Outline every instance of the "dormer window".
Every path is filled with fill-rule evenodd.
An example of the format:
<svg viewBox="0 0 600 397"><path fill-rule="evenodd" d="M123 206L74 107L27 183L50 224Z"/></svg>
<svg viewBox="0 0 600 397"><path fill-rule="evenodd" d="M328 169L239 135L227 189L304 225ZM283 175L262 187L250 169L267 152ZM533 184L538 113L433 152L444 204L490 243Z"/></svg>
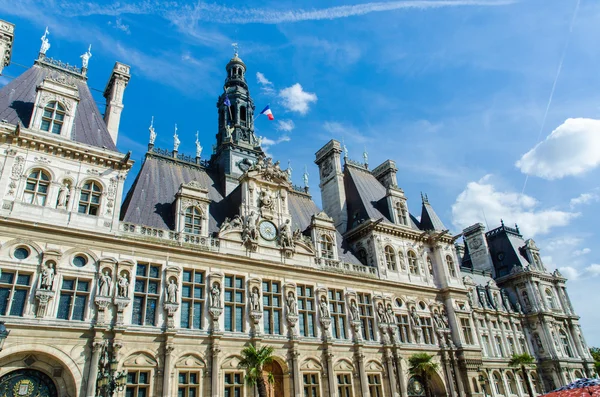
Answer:
<svg viewBox="0 0 600 397"><path fill-rule="evenodd" d="M50 178L47 173L40 169L35 169L28 175L24 193L24 202L41 206L45 206L47 198L50 181Z"/></svg>
<svg viewBox="0 0 600 397"><path fill-rule="evenodd" d="M100 198L102 193L102 189L99 183L92 181L87 181L83 186L81 190L78 212L84 214L98 216L99 209L100 205Z"/></svg>
<svg viewBox="0 0 600 397"><path fill-rule="evenodd" d="M65 115L65 108L61 104L56 101L50 101L44 108L40 126L40 130L49 132L60 135L63 126Z"/></svg>
<svg viewBox="0 0 600 397"><path fill-rule="evenodd" d="M332 238L329 236L325 234L324 233L321 237L320 246L321 244L321 256L324 258L330 259L334 259L333 242Z"/></svg>
<svg viewBox="0 0 600 397"><path fill-rule="evenodd" d="M184 229L185 233L196 234L201 234L202 230L202 214L199 208L195 206L187 207L185 214L185 222Z"/></svg>

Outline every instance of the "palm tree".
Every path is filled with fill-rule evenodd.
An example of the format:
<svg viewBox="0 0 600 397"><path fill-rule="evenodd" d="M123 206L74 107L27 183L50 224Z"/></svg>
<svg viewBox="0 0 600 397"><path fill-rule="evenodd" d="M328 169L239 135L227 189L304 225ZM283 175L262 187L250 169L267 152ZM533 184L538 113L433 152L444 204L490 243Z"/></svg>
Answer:
<svg viewBox="0 0 600 397"><path fill-rule="evenodd" d="M239 363L239 367L247 369L247 373L245 377L247 383L252 386L256 385L259 393L259 397L267 397L267 389L263 369L265 365L272 362L274 349L272 346L264 346L257 349L255 345L250 344L250 345L242 349L241 354L243 358ZM272 372L267 374L267 381L272 384L274 380Z"/></svg>
<svg viewBox="0 0 600 397"><path fill-rule="evenodd" d="M526 352L522 354L513 354L509 362L510 367L520 368L523 374L525 384L526 384L529 396L534 397L535 396L529 381L529 377L526 371L526 367L535 366L535 358L527 353Z"/></svg>
<svg viewBox="0 0 600 397"><path fill-rule="evenodd" d="M429 383L432 375L436 373L440 365L432 360L435 355L430 355L426 353L416 353L409 357L408 361L409 365L408 372L412 375L419 379L423 384L424 390L426 396L430 396Z"/></svg>

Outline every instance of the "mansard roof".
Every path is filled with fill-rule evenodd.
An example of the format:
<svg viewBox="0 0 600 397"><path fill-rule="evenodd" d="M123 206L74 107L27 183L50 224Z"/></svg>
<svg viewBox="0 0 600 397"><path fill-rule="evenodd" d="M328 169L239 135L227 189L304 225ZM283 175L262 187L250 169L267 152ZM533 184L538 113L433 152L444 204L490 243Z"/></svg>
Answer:
<svg viewBox="0 0 600 397"><path fill-rule="evenodd" d="M34 107L37 86L48 76L57 76L65 73L42 62L37 62L32 67L9 83L0 90L0 119L16 125L20 123L27 128L31 127L30 122ZM81 143L116 151L118 151L106 127L105 123L84 78L73 77L72 82L78 87L78 94L80 98L75 115L72 133L72 140Z"/></svg>
<svg viewBox="0 0 600 397"><path fill-rule="evenodd" d="M508 274L515 265L519 265L523 267L529 266L529 262L524 251L525 241L517 228L506 227L503 223L502 226L485 233L494 266L496 270L497 276L501 277Z"/></svg>
<svg viewBox="0 0 600 397"><path fill-rule="evenodd" d="M420 226L422 230L431 230L440 231L447 230L443 223L436 213L433 208L430 204L427 198L423 198Z"/></svg>
<svg viewBox="0 0 600 397"><path fill-rule="evenodd" d="M344 170L345 178L344 177L347 201L348 221L347 231L356 226L355 221L355 215L358 214L358 220L364 220L371 219L375 220L382 219L384 223L393 224L393 218L388 205L386 197L387 193L385 186L380 183L367 169L362 169L357 166L347 163ZM419 230L418 222L411 214L410 219L410 227L414 229Z"/></svg>

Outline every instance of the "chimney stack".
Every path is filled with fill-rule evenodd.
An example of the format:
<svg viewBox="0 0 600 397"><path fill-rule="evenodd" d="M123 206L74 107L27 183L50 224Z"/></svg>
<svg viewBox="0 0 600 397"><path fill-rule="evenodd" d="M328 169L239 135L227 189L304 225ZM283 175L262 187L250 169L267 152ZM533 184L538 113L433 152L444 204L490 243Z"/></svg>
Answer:
<svg viewBox="0 0 600 397"><path fill-rule="evenodd" d="M130 78L130 66L117 62L116 62L106 87L103 94L106 100L106 105L104 117L105 124L116 146L118 136L121 113L123 109L123 95Z"/></svg>
<svg viewBox="0 0 600 397"><path fill-rule="evenodd" d="M14 24L7 22L3 20L0 20L0 75L2 75L3 68L9 65L10 63L12 52L12 47L14 36Z"/></svg>
<svg viewBox="0 0 600 397"><path fill-rule="evenodd" d="M392 187L397 187L397 177L396 175L398 170L394 161L392 160L386 160L380 165L371 171L372 175L384 186L387 188Z"/></svg>

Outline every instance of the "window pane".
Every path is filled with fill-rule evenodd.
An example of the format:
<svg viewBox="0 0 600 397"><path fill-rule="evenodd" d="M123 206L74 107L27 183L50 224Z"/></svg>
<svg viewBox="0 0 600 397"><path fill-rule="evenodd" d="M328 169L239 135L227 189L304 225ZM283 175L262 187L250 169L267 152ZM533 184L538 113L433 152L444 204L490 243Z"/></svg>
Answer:
<svg viewBox="0 0 600 397"><path fill-rule="evenodd" d="M67 320L69 317L69 313L71 302L71 295L67 294L61 294L60 298L59 303L57 318Z"/></svg>
<svg viewBox="0 0 600 397"><path fill-rule="evenodd" d="M0 315L6 315L6 311L8 306L8 301L10 294L10 289L6 288L0 288Z"/></svg>
<svg viewBox="0 0 600 397"><path fill-rule="evenodd" d="M31 276L29 275L19 274L17 278L17 282L15 282L19 285L24 285L28 286L30 284L30 280Z"/></svg>
<svg viewBox="0 0 600 397"><path fill-rule="evenodd" d="M202 303L198 302L196 302L195 304L194 302L193 323L193 328L197 329L201 329L202 327Z"/></svg>
<svg viewBox="0 0 600 397"><path fill-rule="evenodd" d="M5 272L1 272L3 273L0 276L0 281L1 283L12 284L13 282L14 277L14 273Z"/></svg>
<svg viewBox="0 0 600 397"><path fill-rule="evenodd" d="M136 325L143 325L142 318L143 306L144 302L144 298L139 296L134 296L133 308L132 313L132 323Z"/></svg>
<svg viewBox="0 0 600 397"><path fill-rule="evenodd" d="M225 314L225 331L232 331L232 307L230 306L225 306L224 310Z"/></svg>
<svg viewBox="0 0 600 397"><path fill-rule="evenodd" d="M62 289L70 290L74 290L74 280L63 279Z"/></svg>
<svg viewBox="0 0 600 397"><path fill-rule="evenodd" d="M184 328L189 328L190 324L189 325L190 306L190 302L186 301L182 301L181 316L181 327Z"/></svg>
<svg viewBox="0 0 600 397"><path fill-rule="evenodd" d="M157 300L155 299L148 299L147 302L146 314L145 323L147 325L155 325L155 319Z"/></svg>
<svg viewBox="0 0 600 397"><path fill-rule="evenodd" d="M74 306L72 319L74 320L78 320L83 321L84 319L85 308L86 304L87 298L86 296L76 296L75 299L75 304Z"/></svg>
<svg viewBox="0 0 600 397"><path fill-rule="evenodd" d="M236 316L236 329L234 329L238 332L242 332L243 330L243 308L241 307L236 307L236 312L235 310Z"/></svg>

